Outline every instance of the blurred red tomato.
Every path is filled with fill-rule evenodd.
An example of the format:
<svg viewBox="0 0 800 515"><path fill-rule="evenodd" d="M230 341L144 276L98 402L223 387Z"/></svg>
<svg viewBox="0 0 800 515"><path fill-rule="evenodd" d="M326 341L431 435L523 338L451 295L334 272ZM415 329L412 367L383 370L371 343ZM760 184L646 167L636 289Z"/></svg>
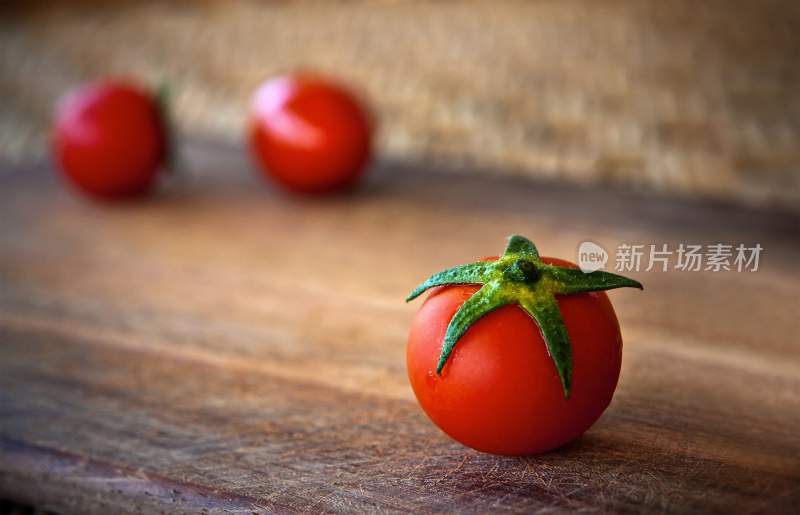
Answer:
<svg viewBox="0 0 800 515"><path fill-rule="evenodd" d="M65 176L80 190L92 196L104 199L137 196L146 193L152 186L160 168L164 163L167 149L165 124L158 103L152 94L132 84L114 81L102 81L81 86L61 99L57 108L54 126L53 147L55 158Z"/></svg>
<svg viewBox="0 0 800 515"><path fill-rule="evenodd" d="M288 190L305 193L326 193L345 189L354 185L363 173L371 151L372 125L365 108L352 93L343 87L325 79L308 76L284 76L267 81L259 87L253 98L251 107L250 142L253 153L267 176L271 177Z"/></svg>

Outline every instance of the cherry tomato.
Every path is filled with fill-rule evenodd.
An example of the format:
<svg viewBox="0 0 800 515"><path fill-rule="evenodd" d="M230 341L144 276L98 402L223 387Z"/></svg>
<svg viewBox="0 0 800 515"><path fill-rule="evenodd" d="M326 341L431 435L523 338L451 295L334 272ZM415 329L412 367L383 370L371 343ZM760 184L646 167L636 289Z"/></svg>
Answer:
<svg viewBox="0 0 800 515"><path fill-rule="evenodd" d="M461 337L440 376L434 373L447 326L457 309L480 288L474 284L436 287L421 307L412 324L407 349L407 368L412 388L421 406L434 423L455 440L480 451L509 455L526 455L554 449L581 435L600 417L611 401L620 374L622 345L619 325L612 305L604 292L582 293L556 297L572 348L573 369L572 394L566 399L558 374L535 321L517 305L506 305L478 319ZM574 264L554 258L541 258L544 263L573 268Z"/></svg>
<svg viewBox="0 0 800 515"><path fill-rule="evenodd" d="M65 177L78 189L92 196L105 199L143 195L152 187L166 156L166 131L161 112L153 95L135 85L117 81L107 81L87 84L67 94L59 103L56 113L53 138L53 148L56 160Z"/></svg>
<svg viewBox="0 0 800 515"><path fill-rule="evenodd" d="M253 97L251 109L250 138L251 149L266 175L288 190L303 193L326 193L345 189L354 185L363 173L371 151L372 126L367 111L354 95L343 87L325 79L308 76L284 76L267 81L260 86Z"/></svg>

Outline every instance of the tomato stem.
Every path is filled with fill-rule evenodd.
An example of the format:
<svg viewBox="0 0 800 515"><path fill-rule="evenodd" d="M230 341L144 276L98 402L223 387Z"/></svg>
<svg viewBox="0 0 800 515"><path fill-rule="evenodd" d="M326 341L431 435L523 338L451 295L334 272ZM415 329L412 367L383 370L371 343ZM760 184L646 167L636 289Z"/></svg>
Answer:
<svg viewBox="0 0 800 515"><path fill-rule="evenodd" d="M525 283L534 283L540 278L540 274L535 264L530 260L520 258L516 260L506 271L505 274L506 278L513 281Z"/></svg>
<svg viewBox="0 0 800 515"><path fill-rule="evenodd" d="M548 351L561 380L565 398L570 398L572 373L572 352L566 328L562 319L556 296L627 287L644 288L638 281L615 274L601 271L585 273L578 270L545 263L540 258L536 246L528 239L518 235L512 235L504 253L498 260L491 262L480 262L457 266L433 275L411 292L405 301L409 302L434 286L464 284L478 284L483 286L462 304L453 316L447 327L441 353L436 366L436 373L441 374L458 340L478 319L503 306L516 303L537 323Z"/></svg>

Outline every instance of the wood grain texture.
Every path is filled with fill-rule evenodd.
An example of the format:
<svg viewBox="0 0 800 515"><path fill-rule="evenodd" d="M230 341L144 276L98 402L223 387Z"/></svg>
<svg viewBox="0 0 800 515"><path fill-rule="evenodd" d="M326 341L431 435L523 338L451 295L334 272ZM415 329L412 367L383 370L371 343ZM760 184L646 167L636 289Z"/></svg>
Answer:
<svg viewBox="0 0 800 515"><path fill-rule="evenodd" d="M188 173L169 182L157 196L143 203L117 206L94 205L72 195L56 183L48 166L3 167L0 194L0 496L68 513L236 512L533 512L538 511L791 512L800 500L800 364L797 333L800 272L796 265L800 224L796 216L716 205L706 206L617 191L580 189L552 184L437 173L421 164L382 163L359 193L314 201L287 197L259 184L236 148L195 141L187 151ZM440 434L416 405L404 374L405 334L416 307L401 300L428 272L502 250L505 236L514 231L532 237L545 255L574 256L579 242L589 238L611 249L620 242L761 242L765 250L758 273L639 273L645 292L612 292L625 339L623 378L609 411L584 437L560 450L530 458L501 458L470 451Z"/></svg>

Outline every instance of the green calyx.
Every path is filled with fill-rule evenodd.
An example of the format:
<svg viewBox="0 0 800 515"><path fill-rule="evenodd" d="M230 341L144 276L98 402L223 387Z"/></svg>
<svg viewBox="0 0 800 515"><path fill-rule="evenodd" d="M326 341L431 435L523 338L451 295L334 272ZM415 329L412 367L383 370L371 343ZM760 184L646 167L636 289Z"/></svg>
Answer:
<svg viewBox="0 0 800 515"><path fill-rule="evenodd" d="M179 158L176 147L175 132L175 127L171 109L172 95L170 87L168 83L162 82L158 87L155 93L155 100L157 109L161 119L164 132L165 144L164 169L169 172L173 172L178 168Z"/></svg>
<svg viewBox="0 0 800 515"><path fill-rule="evenodd" d="M566 398L570 397L572 372L572 352L567 332L555 296L628 287L643 288L639 282L616 274L600 271L585 273L579 270L544 263L540 258L536 247L530 240L515 234L510 239L503 255L497 261L486 261L457 266L432 275L405 299L408 303L430 288L445 285L468 284L483 285L480 289L460 306L452 318L446 330L443 346L435 372L440 374L460 337L481 317L507 304L517 304L537 323L550 356L558 372Z"/></svg>

